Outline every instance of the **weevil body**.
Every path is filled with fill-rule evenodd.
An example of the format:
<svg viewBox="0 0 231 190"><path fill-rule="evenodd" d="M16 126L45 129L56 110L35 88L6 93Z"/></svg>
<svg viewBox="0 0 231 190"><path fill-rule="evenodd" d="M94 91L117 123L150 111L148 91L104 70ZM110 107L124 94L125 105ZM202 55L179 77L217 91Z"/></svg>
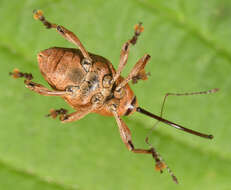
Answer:
<svg viewBox="0 0 231 190"><path fill-rule="evenodd" d="M114 88L124 79L120 76L115 83L111 83L116 72L111 63L106 59L101 56L88 53L92 60L91 64L84 58L80 50L76 49L54 47L40 52L38 55L38 61L40 70L43 76L53 89L61 91L65 91L69 92L62 96L68 104L77 110L89 109L93 112L108 116L114 116L110 110L109 107L105 106L105 102L109 103L110 102L116 103L119 116L131 114L136 106L137 102L133 92L127 83L118 93Z"/></svg>
<svg viewBox="0 0 231 190"><path fill-rule="evenodd" d="M86 50L76 35L64 27L48 22L43 15L42 11L34 11L34 18L40 20L48 29L55 28L59 34L72 43L76 45L79 49L64 48L56 47L50 48L40 52L38 55L38 61L40 70L43 76L52 88L52 90L32 81L33 77L31 73L23 73L15 69L11 74L14 78L25 77L25 81L26 87L35 92L47 96L60 96L71 106L77 111L67 114L68 111L64 109L51 110L49 116L55 118L59 115L60 120L65 123L79 120L89 113L96 113L107 116L113 116L117 123L121 138L124 143L129 150L135 153L147 154L151 154L156 163L155 168L161 172L166 168L171 175L174 181L178 184L178 180L151 144L148 143L148 138L145 139L150 148L146 149L136 149L132 141L131 132L125 123L120 117L130 115L136 111L151 117L168 125L192 134L206 138L213 139L212 135L203 134L184 127L178 124L169 121L161 117L165 101L168 95L174 95L178 96L183 95L207 94L216 92L219 89L213 89L208 91L179 94L167 93L163 103L160 116L155 115L138 106L136 97L128 84L129 80L135 83L139 80L147 80L147 75L144 69L150 58L150 55L146 54L136 63L129 74L126 78L121 77L121 73L127 61L131 45L135 45L139 36L143 30L141 23L135 25L135 33L131 39L124 43L121 50L119 65L116 71L110 61L101 56L90 53Z"/></svg>

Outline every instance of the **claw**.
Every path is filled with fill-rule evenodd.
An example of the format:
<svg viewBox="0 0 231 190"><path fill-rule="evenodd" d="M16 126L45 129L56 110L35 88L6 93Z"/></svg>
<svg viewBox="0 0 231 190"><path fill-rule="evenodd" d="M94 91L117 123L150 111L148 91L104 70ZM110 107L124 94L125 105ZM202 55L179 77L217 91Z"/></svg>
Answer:
<svg viewBox="0 0 231 190"><path fill-rule="evenodd" d="M37 9L33 10L33 16L35 20L37 20L41 18L42 16L43 18L43 12L40 10L35 10Z"/></svg>
<svg viewBox="0 0 231 190"><path fill-rule="evenodd" d="M52 117L54 120L56 118L58 114L57 114L56 110L52 109L51 109L49 114L45 115L47 117Z"/></svg>
<svg viewBox="0 0 231 190"><path fill-rule="evenodd" d="M35 10L37 9L33 10L34 15L33 13L34 20L35 19L37 20L43 16L43 12L40 10Z"/></svg>
<svg viewBox="0 0 231 190"><path fill-rule="evenodd" d="M46 117L52 117L54 120L59 114L60 116L60 120L62 121L66 119L67 119L67 115L66 115L68 111L68 110L61 108L62 109L54 110L56 109L51 109L49 114L46 115Z"/></svg>
<svg viewBox="0 0 231 190"><path fill-rule="evenodd" d="M56 28L57 26L56 25L51 23L47 21L43 15L43 12L40 10L34 10L33 12L33 16L35 20L39 20L44 24L46 28L50 29L51 28Z"/></svg>
<svg viewBox="0 0 231 190"><path fill-rule="evenodd" d="M24 77L25 78L28 80L32 80L33 78L32 74L30 73L23 73L18 70L20 69L15 68L12 73L11 71L9 74L10 75L14 78L15 78L15 79Z"/></svg>
<svg viewBox="0 0 231 190"><path fill-rule="evenodd" d="M156 170L161 172L161 173L164 171L162 170L166 168L166 164L160 161L158 162L156 162L155 168Z"/></svg>
<svg viewBox="0 0 231 190"><path fill-rule="evenodd" d="M16 79L19 78L23 76L23 73L20 72L19 69L15 68L12 73L11 71L9 74L10 75L14 78Z"/></svg>
<svg viewBox="0 0 231 190"><path fill-rule="evenodd" d="M144 28L142 25L141 21L138 25L137 23L134 28L135 32L133 37L130 41L131 44L135 45L137 41L139 35L143 32Z"/></svg>
<svg viewBox="0 0 231 190"><path fill-rule="evenodd" d="M136 35L140 35L140 32L141 34L144 30L144 27L142 26L142 22L138 23L140 24L136 24L134 28L135 32Z"/></svg>

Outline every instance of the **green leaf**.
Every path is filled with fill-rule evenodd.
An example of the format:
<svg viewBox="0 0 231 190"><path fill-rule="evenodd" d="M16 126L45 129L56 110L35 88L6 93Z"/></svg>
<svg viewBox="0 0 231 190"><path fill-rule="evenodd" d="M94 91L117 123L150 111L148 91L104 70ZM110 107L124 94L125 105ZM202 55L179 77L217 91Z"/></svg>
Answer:
<svg viewBox="0 0 231 190"><path fill-rule="evenodd" d="M230 125L231 83L230 77L231 69L231 5L229 0L212 0L208 1L194 0L137 0L97 1L89 0L83 1L69 0L15 1L11 3L6 0L0 0L0 7L1 28L0 33L0 52L1 72L0 99L1 103L0 116L1 125L0 134L0 189L84 189L89 190L166 189L188 190L203 189L210 189L229 190L231 185L230 179L231 163L230 137L231 131ZM114 118L91 114L79 121L68 124L62 124L57 120L52 120L43 116L52 108L64 107L70 109L64 101L55 97L44 97L34 93L25 88L22 80L14 80L8 76L9 72L16 68L33 74L36 82L47 85L40 73L37 64L36 54L42 50L53 46L70 47L75 47L65 40L55 31L45 29L40 22L33 19L32 12L34 8L43 10L47 18L51 21L65 26L77 34L86 48L90 51L108 58L117 69L121 45L132 36L134 24L142 21L145 29L136 46L131 48L128 65L123 73L125 77L131 68L144 53L149 53L152 57L146 69L152 73L149 79L131 87L137 95L140 106L154 113L159 114L165 92L191 92L211 89L217 87L221 89L218 93L208 95L180 97L169 97L164 112L164 117L183 126L206 133L215 135L214 141L207 140L172 129L161 123L151 134L150 141L162 156L178 178L181 185L174 184L166 170L162 176L154 170L154 162L150 155L136 155L129 152L121 141ZM147 148L144 139L154 124L154 120L135 112L133 115L124 119L131 130L135 146L139 148Z"/></svg>

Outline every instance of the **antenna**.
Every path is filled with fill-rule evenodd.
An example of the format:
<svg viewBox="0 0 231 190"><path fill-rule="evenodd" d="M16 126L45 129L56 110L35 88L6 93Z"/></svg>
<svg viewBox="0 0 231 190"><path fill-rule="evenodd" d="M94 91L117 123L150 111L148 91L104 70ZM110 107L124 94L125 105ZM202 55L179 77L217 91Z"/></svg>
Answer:
<svg viewBox="0 0 231 190"><path fill-rule="evenodd" d="M209 139L213 139L213 135L209 135L198 132L184 127L180 125L167 120L163 118L149 112L140 107L138 107L137 106L136 111L148 116L157 120L166 124L175 128L186 132L194 135Z"/></svg>

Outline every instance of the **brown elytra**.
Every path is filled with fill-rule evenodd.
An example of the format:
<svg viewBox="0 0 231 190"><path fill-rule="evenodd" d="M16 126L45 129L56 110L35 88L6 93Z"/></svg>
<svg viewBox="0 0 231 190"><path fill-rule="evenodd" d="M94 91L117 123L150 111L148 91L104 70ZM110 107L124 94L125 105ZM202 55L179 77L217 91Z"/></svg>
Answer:
<svg viewBox="0 0 231 190"><path fill-rule="evenodd" d="M137 99L127 82L131 81L135 83L139 80L146 80L148 75L144 69L150 58L150 55L146 54L136 63L129 74L126 78L121 77L121 73L127 61L131 45L135 45L139 36L143 30L141 23L136 25L133 37L122 46L120 57L119 65L116 71L110 61L101 56L90 53L86 50L76 35L64 27L59 25L54 24L47 21L40 10L34 10L34 18L40 20L48 29L55 28L59 34L63 36L67 40L76 45L80 49L54 47L41 51L38 55L38 61L40 70L43 76L52 88L52 90L32 81L33 77L31 73L23 73L16 69L10 74L15 78L25 77L25 81L26 87L35 92L47 96L60 96L72 107L77 111L69 114L63 108L55 110L53 108L47 116L54 118L58 116L63 123L76 121L82 118L89 113L97 113L106 116L113 116L117 123L122 140L128 149L134 153L151 154L156 163L155 168L161 172L166 168L171 175L174 181L178 183L177 179L173 173L154 148L148 141L146 137L146 143L151 147L148 149L136 149L131 138L131 132L125 123L120 117L130 115L136 111L151 117L168 125L192 134L212 140L213 136L197 132L162 118L163 109L166 98L170 95L180 96L183 95L207 94L216 92L219 89L213 89L208 91L188 93L179 94L169 93L166 94L162 106L160 116L155 115L138 106Z"/></svg>

